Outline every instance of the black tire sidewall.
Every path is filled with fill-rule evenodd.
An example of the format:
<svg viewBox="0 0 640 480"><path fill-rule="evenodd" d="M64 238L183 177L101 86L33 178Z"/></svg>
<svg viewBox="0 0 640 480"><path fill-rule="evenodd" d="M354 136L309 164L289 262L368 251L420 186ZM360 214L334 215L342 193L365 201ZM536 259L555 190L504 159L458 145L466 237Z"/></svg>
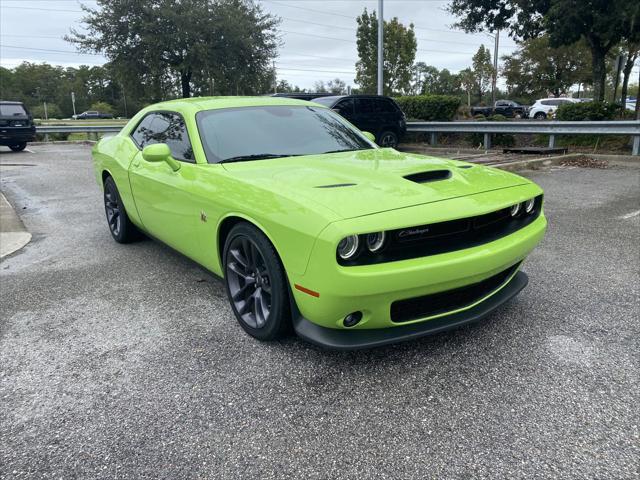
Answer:
<svg viewBox="0 0 640 480"><path fill-rule="evenodd" d="M120 230L117 235L108 227L111 234L114 240L119 243L129 243L138 239L139 237L139 231L133 224L128 217L123 203L115 182L112 177L107 177L104 184L103 200L105 204L105 216L108 220L106 209L106 194L108 189L111 189L116 195L120 211Z"/></svg>
<svg viewBox="0 0 640 480"><path fill-rule="evenodd" d="M534 119L540 119L538 120L545 119L547 115L543 113L537 113L534 115Z"/></svg>
<svg viewBox="0 0 640 480"><path fill-rule="evenodd" d="M26 142L15 144L8 147L14 152L18 152L22 151L26 148L27 144Z"/></svg>
<svg viewBox="0 0 640 480"><path fill-rule="evenodd" d="M225 287L232 311L241 327L250 335L260 340L272 340L283 337L290 330L291 320L290 307L286 275L278 254L266 235L258 228L248 223L242 222L233 227L226 238L222 256ZM257 329L247 325L238 313L232 300L226 273L227 259L231 242L241 236L246 238L256 246L263 258L268 271L271 289L271 309L265 325L261 328Z"/></svg>

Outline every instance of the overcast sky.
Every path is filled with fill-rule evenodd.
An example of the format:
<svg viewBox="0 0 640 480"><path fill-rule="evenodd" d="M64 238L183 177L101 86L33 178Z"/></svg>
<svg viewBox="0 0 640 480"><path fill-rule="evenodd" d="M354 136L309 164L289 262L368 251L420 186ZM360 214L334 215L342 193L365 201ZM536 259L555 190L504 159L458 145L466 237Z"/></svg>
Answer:
<svg viewBox="0 0 640 480"><path fill-rule="evenodd" d="M339 77L349 85L354 85L354 67L357 57L355 40L356 18L366 6L369 10L377 9L377 0L260 0L264 9L282 18L280 33L283 45L277 63L279 77L303 88L311 88L315 81ZM73 27L80 28L82 15L79 4L95 5L95 1L61 0L0 0L0 65L10 68L24 61L50 63L63 66L84 64L99 65L106 60L100 56L75 54L73 46L61 39ZM470 65L472 56L482 42L493 51L493 40L484 34L469 35L450 28L456 19L445 11L447 0L384 0L384 18L398 17L402 23L415 25L418 47L416 60L455 72ZM514 51L514 41L505 36L501 41L500 56Z"/></svg>

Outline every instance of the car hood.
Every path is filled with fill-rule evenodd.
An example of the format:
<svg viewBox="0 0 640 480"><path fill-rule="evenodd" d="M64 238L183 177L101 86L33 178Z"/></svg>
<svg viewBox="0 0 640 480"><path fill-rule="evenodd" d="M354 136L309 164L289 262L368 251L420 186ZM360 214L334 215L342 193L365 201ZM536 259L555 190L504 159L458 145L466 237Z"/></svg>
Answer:
<svg viewBox="0 0 640 480"><path fill-rule="evenodd" d="M352 218L402 208L516 186L529 183L526 179L504 171L463 162L400 152L392 149L376 149L360 151L292 157L223 164L226 170L239 180L304 201L314 202L328 208L342 218Z"/></svg>

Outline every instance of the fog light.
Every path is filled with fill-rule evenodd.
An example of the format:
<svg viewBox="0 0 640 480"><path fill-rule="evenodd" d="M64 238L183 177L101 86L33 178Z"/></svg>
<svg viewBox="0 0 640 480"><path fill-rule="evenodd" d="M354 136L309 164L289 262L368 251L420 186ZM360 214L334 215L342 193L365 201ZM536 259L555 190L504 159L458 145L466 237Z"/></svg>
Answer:
<svg viewBox="0 0 640 480"><path fill-rule="evenodd" d="M519 203L517 204L512 206L510 212L512 217L516 217L519 213L521 208L521 204Z"/></svg>
<svg viewBox="0 0 640 480"><path fill-rule="evenodd" d="M362 318L362 312L358 311L351 313L346 316L343 321L343 325L346 327L352 327L359 323Z"/></svg>
<svg viewBox="0 0 640 480"><path fill-rule="evenodd" d="M534 209L535 201L534 199L530 199L525 202L525 212L528 214L532 213Z"/></svg>

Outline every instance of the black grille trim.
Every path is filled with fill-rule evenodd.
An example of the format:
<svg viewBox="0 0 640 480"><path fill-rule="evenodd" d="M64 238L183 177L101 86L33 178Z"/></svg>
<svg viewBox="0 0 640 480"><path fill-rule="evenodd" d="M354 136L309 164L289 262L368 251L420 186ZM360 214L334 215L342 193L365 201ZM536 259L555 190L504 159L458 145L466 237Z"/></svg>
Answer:
<svg viewBox="0 0 640 480"><path fill-rule="evenodd" d="M539 217L542 210L543 196L535 197L534 210L527 215L522 209L516 218L510 216L510 207L478 216L430 224L420 225L387 231L387 243L380 252L372 253L367 251L365 237L361 235L360 250L356 256L349 260L343 260L336 254L336 259L340 265L347 266L369 265L429 256L466 249L492 242L520 230L533 222Z"/></svg>
<svg viewBox="0 0 640 480"><path fill-rule="evenodd" d="M392 322L399 323L430 317L468 307L497 291L509 280L519 267L520 262L501 272L478 283L447 291L403 300L396 301L391 304L390 315Z"/></svg>

